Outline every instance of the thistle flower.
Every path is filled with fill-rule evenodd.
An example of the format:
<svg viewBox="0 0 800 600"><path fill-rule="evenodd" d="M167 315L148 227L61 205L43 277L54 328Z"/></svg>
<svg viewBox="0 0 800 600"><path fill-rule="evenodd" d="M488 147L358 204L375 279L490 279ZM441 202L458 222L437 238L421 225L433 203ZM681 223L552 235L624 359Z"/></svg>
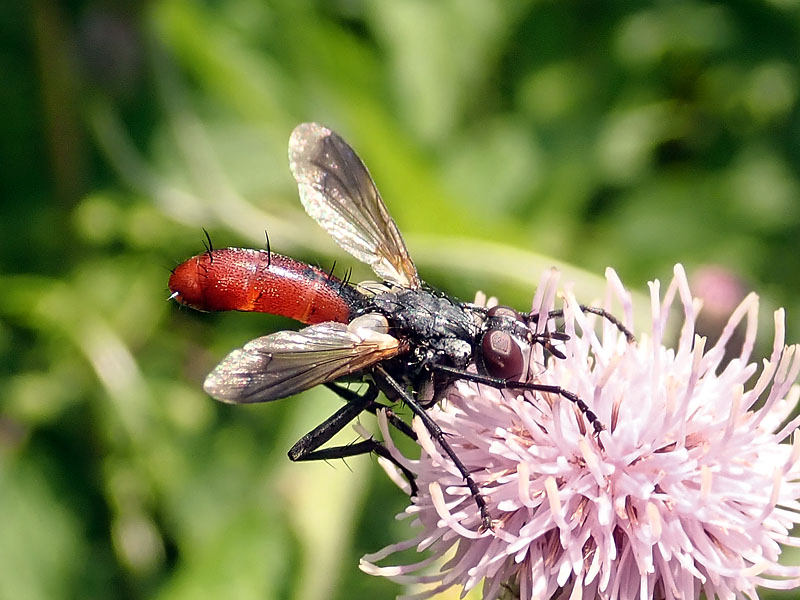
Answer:
<svg viewBox="0 0 800 600"><path fill-rule="evenodd" d="M445 402L430 412L483 491L496 526L482 532L480 515L457 470L418 422L414 425L422 450L418 461L403 456L391 441L385 419L379 420L386 443L395 458L416 474L419 493L403 514L422 530L413 538L362 558L362 570L401 582L432 586L412 598L427 598L455 585L467 591L483 583L483 598L513 597L522 599L579 598L637 599L758 598L757 586L786 590L800 585L800 568L779 565L781 545L800 546L791 529L800 519L800 439L792 435L800 420L792 417L800 392L794 382L800 370L798 346L785 346L783 310L775 312L775 335L771 356L758 367L751 359L757 328L758 297L751 293L732 314L717 343L708 349L694 330L700 303L692 299L684 270L678 265L662 301L658 282L651 283L651 329L632 344L612 325L582 312L569 292L563 298L563 328L570 338L559 348L567 358L546 358L539 347L531 378L576 392L608 428L596 436L572 403L557 396L494 389L466 382L455 383ZM608 271L607 309L615 298L628 326L632 323L632 301L613 271ZM532 310L541 314L555 309L557 274L548 273L539 287ZM684 316L675 350L664 346L671 310L676 301ZM430 553L420 562L397 566L378 566L394 554L414 548ZM744 341L731 362L720 364L738 323L746 324ZM556 326L551 322L537 324L540 329Z"/></svg>

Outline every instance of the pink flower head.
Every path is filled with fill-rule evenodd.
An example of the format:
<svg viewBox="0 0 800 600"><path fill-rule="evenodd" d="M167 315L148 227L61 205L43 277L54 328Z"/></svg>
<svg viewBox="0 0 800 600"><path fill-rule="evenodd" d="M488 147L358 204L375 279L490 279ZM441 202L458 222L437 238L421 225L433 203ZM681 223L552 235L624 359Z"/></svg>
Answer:
<svg viewBox="0 0 800 600"><path fill-rule="evenodd" d="M678 265L662 301L658 281L651 284L651 328L632 343L609 321L582 312L570 292L563 298L563 330L570 338L558 348L567 358L546 357L539 346L530 375L538 382L561 386L581 397L607 427L598 437L572 403L559 396L499 390L462 381L454 384L445 402L430 411L482 490L496 526L483 532L479 512L458 471L419 423L414 424L423 451L417 461L403 456L393 444L384 418L380 422L386 443L395 458L416 474L419 493L405 512L421 530L416 537L362 558L362 570L404 583L427 584L428 589L412 597L425 598L457 585L468 591L483 582L483 598L513 597L523 599L571 598L637 599L758 598L757 586L784 589L800 586L800 568L778 564L782 544L800 547L800 539L789 532L800 519L800 439L792 435L800 418L789 420L800 395L794 383L800 369L798 346L785 346L783 311L775 312L775 336L771 356L759 366L751 360L756 335L758 298L752 293L735 309L715 346L706 349L704 338L695 335L695 321L701 305L691 297L684 269ZM632 303L614 271L608 270L607 310L621 305L624 324L632 326ZM557 273L546 273L533 304L533 311L544 315L555 308ZM423 561L399 566L378 566L395 553L413 548L429 553ZM675 349L664 346L675 301L684 315ZM746 324L744 342L729 363L720 363L738 323ZM539 329L556 327L542 318Z"/></svg>

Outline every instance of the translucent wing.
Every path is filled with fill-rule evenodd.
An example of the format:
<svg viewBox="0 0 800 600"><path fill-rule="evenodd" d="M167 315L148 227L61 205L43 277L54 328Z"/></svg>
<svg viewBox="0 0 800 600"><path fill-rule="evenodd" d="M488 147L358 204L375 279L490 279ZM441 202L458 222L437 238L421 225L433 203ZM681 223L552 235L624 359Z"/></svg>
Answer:
<svg viewBox="0 0 800 600"><path fill-rule="evenodd" d="M420 288L420 280L398 228L392 219L366 167L350 146L337 134L317 123L304 123L294 129L289 144L290 167L298 184L301 200L308 214L324 228L342 248L363 262L369 264L376 274L385 280L410 288Z"/></svg>
<svg viewBox="0 0 800 600"><path fill-rule="evenodd" d="M265 402L289 396L318 385L361 370L398 353L399 341L392 336L363 328L351 331L346 324L329 322L311 326L298 331L283 331L252 340L243 347L230 353L206 378L204 388L209 395L224 402L235 403Z"/></svg>

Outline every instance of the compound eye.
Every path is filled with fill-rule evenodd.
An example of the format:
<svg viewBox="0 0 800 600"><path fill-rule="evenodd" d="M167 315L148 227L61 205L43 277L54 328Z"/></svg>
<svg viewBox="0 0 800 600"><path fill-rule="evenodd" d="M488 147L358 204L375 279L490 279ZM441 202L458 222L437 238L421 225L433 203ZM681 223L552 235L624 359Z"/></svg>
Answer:
<svg viewBox="0 0 800 600"><path fill-rule="evenodd" d="M481 348L483 364L488 375L507 380L519 380L522 376L525 365L524 357L520 346L509 333L498 329L490 329L483 336L481 340Z"/></svg>

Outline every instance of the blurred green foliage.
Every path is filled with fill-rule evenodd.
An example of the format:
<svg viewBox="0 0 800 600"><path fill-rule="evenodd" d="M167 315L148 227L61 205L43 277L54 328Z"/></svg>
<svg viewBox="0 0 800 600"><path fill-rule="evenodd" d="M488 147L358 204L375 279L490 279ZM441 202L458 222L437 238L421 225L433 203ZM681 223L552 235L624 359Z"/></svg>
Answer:
<svg viewBox="0 0 800 600"><path fill-rule="evenodd" d="M302 211L286 162L288 134L299 121L317 120L341 132L367 162L426 280L468 300L479 287L523 309L541 270L560 264L588 302L599 295L603 268L613 265L631 288L642 291L647 279L669 279L675 261L692 271L714 264L763 295L764 339L769 345L772 308L786 305L791 341L800 339L800 201L800 114L798 110L800 8L795 0L716 4L687 0L660 3L427 0L234 0L134 3L39 0L0 6L0 133L0 257L0 598L85 598L389 598L400 588L357 571L358 556L403 538L406 524L392 521L404 500L369 458L333 464L290 464L284 453L295 440L338 407L329 393L319 389L271 406L231 407L214 404L201 390L202 377L225 353L253 337L290 324L269 316L196 314L166 301L168 268L202 249L202 226L218 245L262 246L266 227L274 250L326 266L335 258L366 279L368 271L343 254Z"/></svg>

